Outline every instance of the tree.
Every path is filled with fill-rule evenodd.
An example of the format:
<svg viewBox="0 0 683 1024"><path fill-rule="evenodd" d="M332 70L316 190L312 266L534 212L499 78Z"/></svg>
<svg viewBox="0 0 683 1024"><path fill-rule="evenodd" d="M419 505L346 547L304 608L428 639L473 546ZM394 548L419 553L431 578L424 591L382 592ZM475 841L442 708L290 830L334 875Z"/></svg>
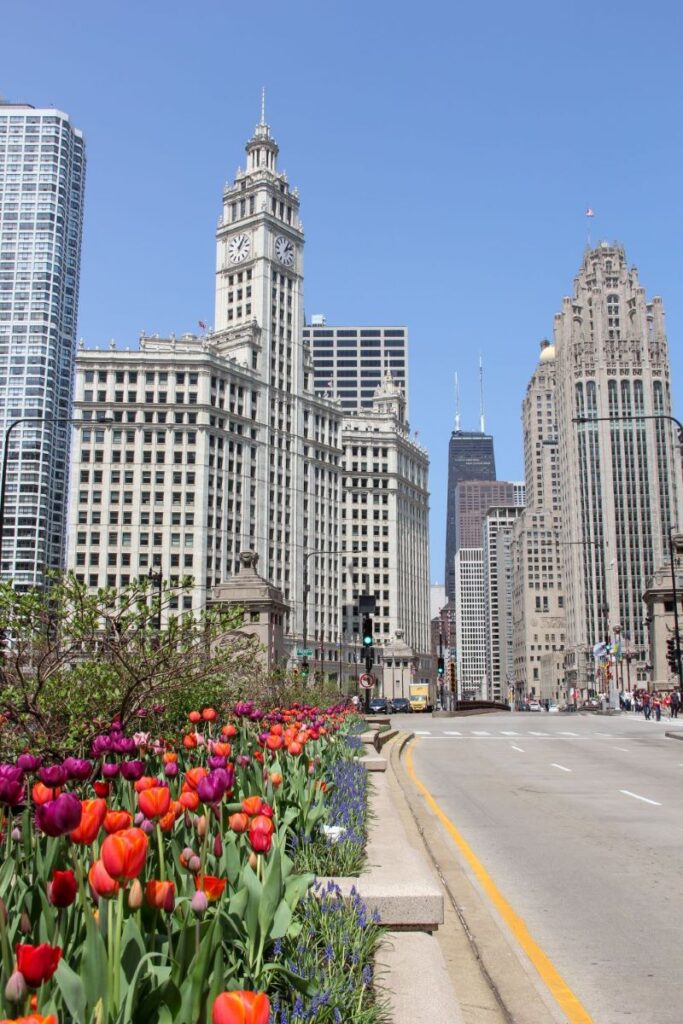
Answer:
<svg viewBox="0 0 683 1024"><path fill-rule="evenodd" d="M145 576L118 592L104 588L93 594L71 574L55 577L49 589L17 592L10 583L0 584L0 758L25 747L58 753L86 750L92 734L116 718L125 726L135 722L145 729L145 719L153 716L155 732L178 722L192 707L227 703L259 682L258 640L241 632L242 611L234 608L175 615L170 607L173 598L188 590L191 580L184 580L173 591L166 585L159 594ZM168 614L164 629L156 628L163 608Z"/></svg>

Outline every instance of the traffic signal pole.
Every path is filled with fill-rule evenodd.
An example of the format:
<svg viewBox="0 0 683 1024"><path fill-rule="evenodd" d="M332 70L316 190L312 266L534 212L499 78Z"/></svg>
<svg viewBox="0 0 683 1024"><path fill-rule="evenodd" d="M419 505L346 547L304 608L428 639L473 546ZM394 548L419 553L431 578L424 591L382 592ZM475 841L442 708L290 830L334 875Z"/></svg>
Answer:
<svg viewBox="0 0 683 1024"><path fill-rule="evenodd" d="M681 641L679 628L678 599L676 584L673 537L669 533L669 547L671 575L673 598L674 622L675 661L679 682L678 684L683 696L683 665L681 655Z"/></svg>

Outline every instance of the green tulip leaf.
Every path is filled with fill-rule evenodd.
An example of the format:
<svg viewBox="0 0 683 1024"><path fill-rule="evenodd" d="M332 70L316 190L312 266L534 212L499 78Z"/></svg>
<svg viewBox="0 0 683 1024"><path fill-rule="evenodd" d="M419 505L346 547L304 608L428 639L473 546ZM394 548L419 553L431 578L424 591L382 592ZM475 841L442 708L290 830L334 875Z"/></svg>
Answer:
<svg viewBox="0 0 683 1024"><path fill-rule="evenodd" d="M258 922L262 936L267 936L271 929L275 913L282 896L282 877L280 852L278 848L273 848L269 860L258 911Z"/></svg>
<svg viewBox="0 0 683 1024"><path fill-rule="evenodd" d="M63 958L61 958L54 976L71 1018L75 1024L86 1024L87 1020L86 1013L86 993L82 980Z"/></svg>
<svg viewBox="0 0 683 1024"><path fill-rule="evenodd" d="M269 934L269 939L274 940L284 937L287 933L291 923L292 917L292 911L284 898L282 899L274 915Z"/></svg>

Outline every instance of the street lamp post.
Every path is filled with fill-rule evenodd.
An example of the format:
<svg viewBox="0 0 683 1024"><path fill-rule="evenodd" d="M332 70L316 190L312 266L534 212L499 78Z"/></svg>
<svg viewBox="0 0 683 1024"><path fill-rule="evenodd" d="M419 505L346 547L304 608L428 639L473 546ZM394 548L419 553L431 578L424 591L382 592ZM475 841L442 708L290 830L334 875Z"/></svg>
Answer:
<svg viewBox="0 0 683 1024"><path fill-rule="evenodd" d="M678 684L683 695L683 662L681 654L681 640L679 624L679 616L677 603L678 599L675 570L674 551L674 547L678 552L683 546L683 535L679 534L674 535L672 531L669 535L669 548L670 564L673 599L674 623L674 636L676 656L676 663L679 683Z"/></svg>
<svg viewBox="0 0 683 1024"><path fill-rule="evenodd" d="M2 464L0 475L0 579L2 575L2 550L4 539L6 488L9 458L9 442L12 431L22 423L32 423L41 424L60 423L71 424L82 421L70 417L54 416L48 414L44 416L23 416L13 420L5 430Z"/></svg>
<svg viewBox="0 0 683 1024"><path fill-rule="evenodd" d="M161 626L162 585L163 579L161 570L155 571L150 567L148 574L148 578L153 586L157 586L158 604L155 613L155 620L154 624L157 634L160 634Z"/></svg>
<svg viewBox="0 0 683 1024"><path fill-rule="evenodd" d="M302 644L304 651L307 647L308 629L308 594L309 590L308 573L308 559L317 555L330 555L332 554L340 556L353 553L345 550L339 551L331 549L318 549L304 553L303 578L303 596L302 607L303 613L302 636Z"/></svg>

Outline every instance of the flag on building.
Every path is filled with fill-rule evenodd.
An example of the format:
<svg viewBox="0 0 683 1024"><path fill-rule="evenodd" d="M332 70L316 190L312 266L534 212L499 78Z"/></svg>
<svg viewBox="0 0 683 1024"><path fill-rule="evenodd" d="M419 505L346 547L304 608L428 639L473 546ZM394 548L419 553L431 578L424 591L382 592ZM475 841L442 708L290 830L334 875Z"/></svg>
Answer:
<svg viewBox="0 0 683 1024"><path fill-rule="evenodd" d="M589 207L589 208L586 209L585 214L586 216L591 218L594 217L594 213L593 209Z"/></svg>
<svg viewBox="0 0 683 1024"><path fill-rule="evenodd" d="M206 330L208 324L201 320L198 320L198 325L202 330Z"/></svg>

